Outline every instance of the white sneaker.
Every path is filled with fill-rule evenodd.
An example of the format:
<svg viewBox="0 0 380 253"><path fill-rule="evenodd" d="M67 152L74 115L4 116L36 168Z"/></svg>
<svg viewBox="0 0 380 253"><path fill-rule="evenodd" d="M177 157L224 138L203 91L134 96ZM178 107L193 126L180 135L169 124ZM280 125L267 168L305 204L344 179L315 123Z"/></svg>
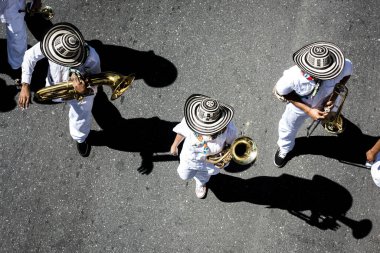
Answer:
<svg viewBox="0 0 380 253"><path fill-rule="evenodd" d="M195 191L197 198L201 199L205 198L207 191L207 189L206 185L201 185L203 186L196 186Z"/></svg>

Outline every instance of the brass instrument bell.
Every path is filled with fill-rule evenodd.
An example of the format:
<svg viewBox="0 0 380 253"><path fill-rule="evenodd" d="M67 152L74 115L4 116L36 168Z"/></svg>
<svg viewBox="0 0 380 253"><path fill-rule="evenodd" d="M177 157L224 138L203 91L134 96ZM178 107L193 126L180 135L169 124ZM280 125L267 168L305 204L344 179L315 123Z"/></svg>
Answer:
<svg viewBox="0 0 380 253"><path fill-rule="evenodd" d="M44 6L40 8L37 10L33 10L32 7L32 2L30 2L26 4L26 8L23 10L19 10L18 13L25 12L31 16L35 15L33 14L38 14L42 16L45 20L51 20L54 16L54 10L49 6Z"/></svg>

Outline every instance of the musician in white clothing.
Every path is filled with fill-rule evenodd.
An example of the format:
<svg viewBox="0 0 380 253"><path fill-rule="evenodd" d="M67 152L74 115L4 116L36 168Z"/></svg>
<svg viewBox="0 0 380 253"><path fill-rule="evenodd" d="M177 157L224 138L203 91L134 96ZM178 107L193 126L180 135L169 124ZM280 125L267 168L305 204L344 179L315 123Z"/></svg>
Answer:
<svg viewBox="0 0 380 253"><path fill-rule="evenodd" d="M333 99L329 100L334 88L338 84L345 85L352 73L352 64L350 60L344 58L343 54L339 48L332 43L323 41L310 44L305 46L293 54L293 59L296 65L285 71L277 83L274 90L275 94L288 102L285 110L279 123L279 137L277 142L278 148L274 158L274 163L276 167L283 167L289 158L288 154L293 150L297 133L304 121L309 117L315 120L322 120L328 117L328 113L324 111L324 107L331 107L333 104Z"/></svg>
<svg viewBox="0 0 380 253"><path fill-rule="evenodd" d="M194 94L187 99L184 108L184 117L180 123L174 127L173 131L177 133L170 150L172 155L178 155L178 145L185 139L180 156L180 164L177 171L181 179L186 180L194 178L195 182L195 193L198 198L205 198L207 191L207 183L212 176L217 174L221 171L215 165L206 161L207 156L219 153L225 148L225 144L232 144L237 137L238 132L232 121L234 111L231 106L221 103L216 100L200 94Z"/></svg>
<svg viewBox="0 0 380 253"><path fill-rule="evenodd" d="M91 147L86 141L91 128L92 115L91 113L96 87L87 87L83 80L86 75L96 74L101 72L99 57L94 48L87 45L81 33L74 25L67 23L58 23L47 32L42 41L26 51L22 65L22 86L19 98L19 106L23 109L28 108L30 101L30 84L35 65L41 59L47 56L49 63L48 75L46 79L46 86L48 86L71 79L75 90L79 93L87 93L88 89L92 89L93 95L85 96L82 101L72 100L68 101L70 106L69 117L69 123L70 133L72 137L77 143L77 148L80 154L84 157L89 155Z"/></svg>

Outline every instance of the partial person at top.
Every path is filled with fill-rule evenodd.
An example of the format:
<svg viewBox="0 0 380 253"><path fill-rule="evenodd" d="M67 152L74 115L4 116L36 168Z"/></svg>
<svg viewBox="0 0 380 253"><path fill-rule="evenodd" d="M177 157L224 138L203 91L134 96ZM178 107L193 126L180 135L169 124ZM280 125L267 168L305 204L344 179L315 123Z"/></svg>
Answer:
<svg viewBox="0 0 380 253"><path fill-rule="evenodd" d="M24 10L26 7L26 0L0 0L0 18L1 22L6 24L7 51L8 57L8 62L11 68L11 74L12 78L20 77L17 75L21 74L20 70L24 55L27 48L27 37L26 24L24 19L25 15L25 12L20 12L20 10ZM41 8L41 0L34 0L31 6L32 10Z"/></svg>

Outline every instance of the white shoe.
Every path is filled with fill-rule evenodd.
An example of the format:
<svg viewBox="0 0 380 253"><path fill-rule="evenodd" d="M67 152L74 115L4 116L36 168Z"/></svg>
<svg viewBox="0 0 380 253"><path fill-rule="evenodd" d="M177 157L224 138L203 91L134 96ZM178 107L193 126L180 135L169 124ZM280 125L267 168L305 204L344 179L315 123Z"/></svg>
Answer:
<svg viewBox="0 0 380 253"><path fill-rule="evenodd" d="M203 186L196 186L195 191L197 198L201 199L205 198L207 191L207 189L206 185L201 185Z"/></svg>

